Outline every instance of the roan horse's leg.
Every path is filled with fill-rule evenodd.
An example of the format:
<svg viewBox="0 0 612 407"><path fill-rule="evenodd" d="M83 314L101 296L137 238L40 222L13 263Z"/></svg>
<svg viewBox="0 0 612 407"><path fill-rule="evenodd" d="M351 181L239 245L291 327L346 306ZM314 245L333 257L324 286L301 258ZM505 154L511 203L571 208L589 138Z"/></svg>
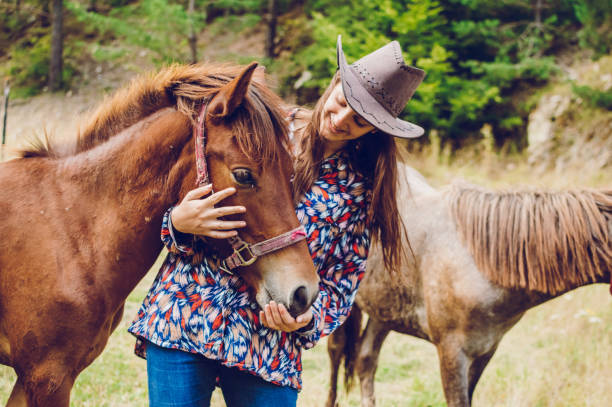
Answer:
<svg viewBox="0 0 612 407"><path fill-rule="evenodd" d="M451 334L445 338L437 345L437 349L439 358L442 383L446 399L449 407L467 407L471 405L471 402L468 390L468 372L472 366L472 361L465 353L462 348L460 341Z"/></svg>
<svg viewBox="0 0 612 407"><path fill-rule="evenodd" d="M347 341L346 334L346 327L344 324L339 327L328 337L327 346L328 353L330 360L330 366L331 370L330 375L330 385L326 407L333 407L337 405L336 398L337 400L337 388L338 374L341 361L344 355L344 349Z"/></svg>
<svg viewBox="0 0 612 407"><path fill-rule="evenodd" d="M473 361L470 367L468 374L468 396L471 404L473 393L485 367L486 367L494 353L496 349L494 349L486 354L478 357Z"/></svg>
<svg viewBox="0 0 612 407"><path fill-rule="evenodd" d="M485 368L497 349L498 341L494 343L487 353L477 356L468 356L462 348L461 344L454 340L447 340L437 346L440 363L442 382L447 402L449 407L466 407L471 406L472 399L475 388Z"/></svg>
<svg viewBox="0 0 612 407"><path fill-rule="evenodd" d="M375 407L374 380L380 351L383 343L390 331L390 329L374 319L370 318L363 333L357 357L356 370L360 380L361 392L361 403L362 407Z"/></svg>
<svg viewBox="0 0 612 407"><path fill-rule="evenodd" d="M330 388L326 405L328 407L334 407L337 403L337 385L339 366L342 359L345 358L345 382L348 392L350 383L354 370L356 356L359 348L361 328L362 313L359 307L355 304L352 309L350 314L346 321L329 336L328 341L328 352L331 364L330 383Z"/></svg>

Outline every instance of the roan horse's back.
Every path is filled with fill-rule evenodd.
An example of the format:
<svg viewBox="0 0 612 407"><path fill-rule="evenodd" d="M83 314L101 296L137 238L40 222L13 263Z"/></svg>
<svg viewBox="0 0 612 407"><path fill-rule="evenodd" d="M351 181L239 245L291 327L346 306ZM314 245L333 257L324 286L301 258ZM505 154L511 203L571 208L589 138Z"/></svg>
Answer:
<svg viewBox="0 0 612 407"><path fill-rule="evenodd" d="M399 208L412 249L403 263L402 271L391 273L384 269L381 246L373 245L368 260L368 269L358 291L356 303L365 312L398 331L432 341L436 336L436 326L431 326L428 317L428 307L446 306L450 300L456 305L477 312L479 308L492 306L502 300L504 291L495 287L479 273L469 252L459 239L447 202L445 189L433 189L420 173L408 165L400 164L402 168L398 193ZM395 287L391 291L386 287Z"/></svg>

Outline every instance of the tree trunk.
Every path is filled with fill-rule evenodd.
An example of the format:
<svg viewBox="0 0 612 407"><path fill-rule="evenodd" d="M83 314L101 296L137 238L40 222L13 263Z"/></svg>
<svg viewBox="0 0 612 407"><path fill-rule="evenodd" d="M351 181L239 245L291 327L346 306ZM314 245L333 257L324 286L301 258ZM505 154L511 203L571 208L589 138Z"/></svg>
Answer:
<svg viewBox="0 0 612 407"><path fill-rule="evenodd" d="M5 79L4 86L3 116L2 123L3 121L2 132L2 144L0 148L1 155L0 156L0 162L4 161L4 149L6 142L6 131L7 123L8 107L10 91L10 84L8 80L9 79Z"/></svg>
<svg viewBox="0 0 612 407"><path fill-rule="evenodd" d="M542 25L541 12L542 14L542 0L536 0L535 9L535 23L537 28L540 29Z"/></svg>
<svg viewBox="0 0 612 407"><path fill-rule="evenodd" d="M195 0L189 0L188 9L188 13L190 24L190 34L188 40L191 52L191 62L195 64L198 60L197 51L197 39L193 20L194 6Z"/></svg>
<svg viewBox="0 0 612 407"><path fill-rule="evenodd" d="M275 39L276 35L277 15L278 12L277 7L277 0L268 0L268 33L266 41L266 56L270 58L275 58Z"/></svg>
<svg viewBox="0 0 612 407"><path fill-rule="evenodd" d="M63 0L52 0L52 25L51 48L51 53L48 82L49 91L55 91L61 88L62 82L63 60Z"/></svg>

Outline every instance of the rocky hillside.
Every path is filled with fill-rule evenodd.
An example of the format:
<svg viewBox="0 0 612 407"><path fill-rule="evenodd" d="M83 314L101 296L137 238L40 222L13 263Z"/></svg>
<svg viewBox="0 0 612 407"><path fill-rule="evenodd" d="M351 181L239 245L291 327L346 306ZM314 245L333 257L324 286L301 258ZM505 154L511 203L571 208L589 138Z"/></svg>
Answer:
<svg viewBox="0 0 612 407"><path fill-rule="evenodd" d="M580 168L581 170L594 171L612 168L612 110L593 106L589 102L576 94L570 81L574 81L574 86L586 86L607 93L612 93L612 54L595 61L577 61L566 69L567 79L547 87L539 97L537 104L529 116L528 135L528 163L539 171L554 170L559 173Z"/></svg>

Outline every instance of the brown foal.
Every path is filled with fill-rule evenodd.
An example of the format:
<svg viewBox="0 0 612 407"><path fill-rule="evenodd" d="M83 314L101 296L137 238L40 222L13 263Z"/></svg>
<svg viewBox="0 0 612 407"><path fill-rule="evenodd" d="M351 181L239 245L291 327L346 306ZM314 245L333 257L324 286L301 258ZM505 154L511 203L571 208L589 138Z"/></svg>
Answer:
<svg viewBox="0 0 612 407"><path fill-rule="evenodd" d="M7 405L38 407L67 407L75 379L102 351L121 318L126 297L153 264L162 248L159 235L163 213L196 186L194 127L204 100L210 101L204 123L207 136L206 153L210 178L217 191L233 185L238 191L223 204L246 206L247 227L239 231L245 242L254 243L282 234L300 226L295 213L290 184L293 169L281 100L253 76L256 63L246 67L210 65L174 66L135 81L101 106L72 144L42 145L22 153L22 158L0 164L0 198L2 238L0 242L0 363L14 367L18 377ZM305 310L318 291L318 278L304 240L267 255L239 270L257 297L260 292L290 309ZM248 186L242 185L232 173L237 169L250 174ZM231 248L226 241L209 241L222 252L231 253Z"/></svg>

